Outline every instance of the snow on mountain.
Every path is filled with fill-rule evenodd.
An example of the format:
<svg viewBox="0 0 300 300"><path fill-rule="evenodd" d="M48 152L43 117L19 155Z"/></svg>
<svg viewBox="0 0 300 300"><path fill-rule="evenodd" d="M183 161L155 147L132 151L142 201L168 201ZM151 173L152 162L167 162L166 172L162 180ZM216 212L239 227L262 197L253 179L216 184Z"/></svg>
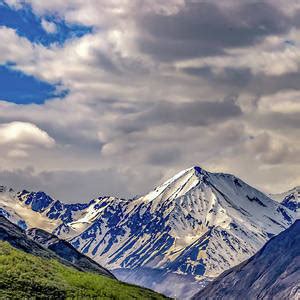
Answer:
<svg viewBox="0 0 300 300"><path fill-rule="evenodd" d="M300 294L300 220L296 220L293 225L267 242L265 246L252 257L239 265L227 270L193 297L194 300L217 299L231 300L242 299L282 299L299 300Z"/></svg>
<svg viewBox="0 0 300 300"><path fill-rule="evenodd" d="M50 231L61 238L67 239L73 246L109 269L122 269L138 271L144 269L162 270L165 276L172 274L191 276L199 280L216 277L222 272L252 256L274 235L289 227L295 219L295 213L247 184L233 175L207 172L199 167L193 167L179 173L146 195L135 199L126 200L113 197L101 197L84 204L66 204L52 199L42 192L32 193L24 191L11 200L0 200L0 206L7 210L11 209L24 219L29 227L38 227ZM160 281L160 291L164 293L162 285Z"/></svg>
<svg viewBox="0 0 300 300"><path fill-rule="evenodd" d="M17 212L15 208L17 205L18 207L18 201L16 201L16 199L17 193L12 189L5 186L0 186L0 216L4 217L13 223L18 225L21 228L25 230L28 227L23 217L20 216Z"/></svg>
<svg viewBox="0 0 300 300"><path fill-rule="evenodd" d="M298 186L286 192L279 194L273 194L269 196L276 201L280 202L283 205L293 211L298 213L297 214L298 218L300 218L300 186Z"/></svg>

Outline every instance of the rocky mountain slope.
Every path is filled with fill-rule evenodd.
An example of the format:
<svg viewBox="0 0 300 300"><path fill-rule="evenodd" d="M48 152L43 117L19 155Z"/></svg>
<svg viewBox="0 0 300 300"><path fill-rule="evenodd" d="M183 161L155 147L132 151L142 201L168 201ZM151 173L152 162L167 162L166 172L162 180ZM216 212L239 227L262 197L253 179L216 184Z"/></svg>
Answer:
<svg viewBox="0 0 300 300"><path fill-rule="evenodd" d="M6 241L14 247L27 253L47 259L54 259L69 267L73 267L81 271L93 272L98 274L107 276L115 279L115 276L107 270L89 258L80 253L68 243L57 238L41 230L31 230L30 235L32 238L23 230L16 225L12 223L2 216L0 216L0 241ZM45 236L52 237L50 242L48 238L48 244L43 243L39 237L43 234Z"/></svg>
<svg viewBox="0 0 300 300"><path fill-rule="evenodd" d="M192 298L195 300L214 299L234 300L241 299L284 299L295 300L300 298L300 220L297 220L291 227L271 239L261 250L248 260L235 267L225 272Z"/></svg>
<svg viewBox="0 0 300 300"><path fill-rule="evenodd" d="M185 297L186 286L179 290L167 291L169 278L176 275L188 278L187 284L216 277L224 271L240 263L254 254L272 237L290 226L296 217L294 212L255 189L233 175L208 172L199 167L193 167L179 173L146 195L135 199L124 200L113 197L100 197L83 204L65 204L48 196L42 192L23 192L15 194L11 191L4 191L0 197L0 205L2 213L15 222L25 222L24 226L41 228L69 241L75 248L111 270L128 271L124 279L128 278L128 272L142 272L151 269L155 275L158 270L162 277L154 277L146 284L141 275L140 279L145 285L170 295ZM139 284L139 280L135 279L135 283Z"/></svg>
<svg viewBox="0 0 300 300"><path fill-rule="evenodd" d="M64 240L60 239L54 235L47 232L41 229L35 228L27 230L26 235L39 244L53 252L61 258L71 262L82 270L84 271L97 273L108 276L112 278L116 277L110 272L97 263L92 259L84 255L75 249L71 244Z"/></svg>
<svg viewBox="0 0 300 300"><path fill-rule="evenodd" d="M295 212L297 212L298 218L300 217L300 186L298 186L284 193L278 194L274 194L270 195L272 199L273 199L279 202L286 207Z"/></svg>

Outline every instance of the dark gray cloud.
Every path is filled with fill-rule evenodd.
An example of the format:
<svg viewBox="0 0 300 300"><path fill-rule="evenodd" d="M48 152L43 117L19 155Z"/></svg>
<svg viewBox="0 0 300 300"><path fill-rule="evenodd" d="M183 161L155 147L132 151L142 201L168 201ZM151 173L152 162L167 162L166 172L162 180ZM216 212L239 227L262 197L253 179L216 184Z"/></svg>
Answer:
<svg viewBox="0 0 300 300"><path fill-rule="evenodd" d="M252 81L254 76L249 68L240 68L226 67L222 69L222 72L218 73L213 72L212 67L202 67L198 68L194 67L188 67L186 68L182 68L182 71L190 75L203 78L211 82L215 82L216 84L220 84L224 85L229 86L233 89L238 88L245 88Z"/></svg>
<svg viewBox="0 0 300 300"><path fill-rule="evenodd" d="M181 9L177 14L166 15L160 14L148 14L140 16L137 20L138 27L142 30L141 36L138 43L142 51L149 54L158 59L168 61L178 59L182 59L200 56L209 56L221 54L225 48L241 47L255 44L265 37L272 34L282 34L291 28L290 20L280 11L274 6L265 2L249 2L241 3L235 6L221 7L215 3L187 1L186 6Z"/></svg>
<svg viewBox="0 0 300 300"><path fill-rule="evenodd" d="M139 122L161 124L170 123L187 126L206 126L214 123L218 123L231 118L236 118L242 114L240 107L235 103L234 99L228 99L221 101L196 101L184 103L176 103L165 101L156 104L149 110L141 114L137 119Z"/></svg>
<svg viewBox="0 0 300 300"><path fill-rule="evenodd" d="M257 125L258 125L265 128L272 129L275 131L279 129L282 130L289 130L298 129L299 131L300 125L300 113L298 112L287 113L273 112L268 112L270 113L266 113L259 115L261 116L254 116L254 119Z"/></svg>
<svg viewBox="0 0 300 300"><path fill-rule="evenodd" d="M112 60L109 56L105 54L100 51L95 51L94 55L96 56L96 63L99 68L101 68L110 73L117 74L121 75L121 71L118 67Z"/></svg>
<svg viewBox="0 0 300 300"><path fill-rule="evenodd" d="M221 87L228 93L237 94L247 92L257 96L274 94L282 90L299 90L300 72L288 72L281 75L274 76L261 73L254 74L249 68L224 67L218 72L214 72L212 67L207 66L205 67L191 67L181 68L181 71L196 78L200 78L206 80L209 85Z"/></svg>
<svg viewBox="0 0 300 300"><path fill-rule="evenodd" d="M259 74L253 77L250 84L248 86L249 91L261 95L274 94L282 90L299 90L300 72L287 72L287 73L277 76L265 75Z"/></svg>
<svg viewBox="0 0 300 300"><path fill-rule="evenodd" d="M0 173L0 185L6 185L17 190L25 189L35 191L43 191L55 198L68 203L81 202L87 202L93 198L107 195L111 196L126 197L133 196L128 189L129 184L125 176L123 176L113 169L84 171L47 171L39 173L35 173L33 168L27 168L18 170L8 171L2 170Z"/></svg>
<svg viewBox="0 0 300 300"><path fill-rule="evenodd" d="M146 160L149 164L154 165L169 165L173 164L178 160L181 158L182 154L176 147L172 147L171 146L167 147L164 147L158 148L148 154Z"/></svg>
<svg viewBox="0 0 300 300"><path fill-rule="evenodd" d="M132 114L128 114L127 116L122 116L112 124L113 127L124 134L129 134L135 132L142 131L152 126L157 126L170 124L179 127L183 127L190 126L195 127L221 123L227 120L236 118L242 115L241 109L236 102L234 97L230 97L221 101L196 101L184 103L179 103L167 101L163 101L152 104L145 108L140 107L140 112Z"/></svg>
<svg viewBox="0 0 300 300"><path fill-rule="evenodd" d="M208 125L215 122L221 122L225 120L230 118L234 118L241 115L241 110L237 104L232 100L225 100L218 102L211 102L201 101L185 103L180 104L168 102L162 102L156 105L152 110L142 117L145 120L151 120L155 122L168 123L172 123L183 124L193 126L203 126Z"/></svg>

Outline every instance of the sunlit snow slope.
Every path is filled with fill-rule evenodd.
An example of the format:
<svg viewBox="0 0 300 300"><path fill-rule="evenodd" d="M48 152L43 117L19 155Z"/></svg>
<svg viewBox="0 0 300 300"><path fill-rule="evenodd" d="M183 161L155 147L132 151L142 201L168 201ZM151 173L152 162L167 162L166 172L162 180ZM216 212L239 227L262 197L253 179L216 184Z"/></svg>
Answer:
<svg viewBox="0 0 300 300"><path fill-rule="evenodd" d="M0 206L11 219L24 219L28 227L39 227L52 232L62 238L69 240L76 248L110 269L124 268L134 270L143 268L160 269L166 274L179 274L191 276L198 279L217 276L222 272L252 256L273 236L291 225L296 217L294 212L263 194L232 175L207 172L199 167L194 167L181 172L148 194L137 199L127 200L110 197L101 197L84 204L64 204L53 199L41 192L35 193L24 191L16 195L6 192L0 198Z"/></svg>

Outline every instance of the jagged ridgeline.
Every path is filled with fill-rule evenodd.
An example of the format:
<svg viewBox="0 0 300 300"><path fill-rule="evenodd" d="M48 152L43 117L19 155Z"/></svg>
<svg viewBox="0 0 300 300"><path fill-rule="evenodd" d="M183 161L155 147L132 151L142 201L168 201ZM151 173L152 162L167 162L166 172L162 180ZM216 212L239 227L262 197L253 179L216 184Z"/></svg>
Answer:
<svg viewBox="0 0 300 300"><path fill-rule="evenodd" d="M191 296L199 287L198 282L202 284L252 256L272 237L290 226L298 214L232 175L208 172L199 167L193 167L179 173L146 195L132 199L120 199L113 197L100 197L83 204L66 204L52 198L42 192L25 192L15 193L6 191L1 195L0 204L3 213L14 222L28 228L41 228L69 241L75 248L109 269L122 279L149 287L172 296L179 295L183 297Z"/></svg>

